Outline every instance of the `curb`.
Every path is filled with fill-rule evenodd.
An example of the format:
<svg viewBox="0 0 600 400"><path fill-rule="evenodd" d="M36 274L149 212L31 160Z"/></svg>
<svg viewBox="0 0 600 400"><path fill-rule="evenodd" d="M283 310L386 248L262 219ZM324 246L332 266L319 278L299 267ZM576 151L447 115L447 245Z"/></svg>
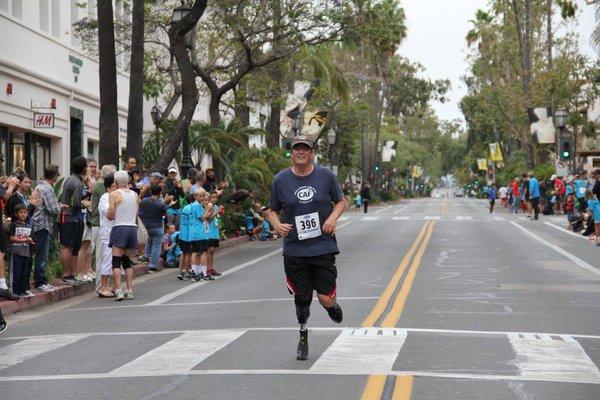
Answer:
<svg viewBox="0 0 600 400"><path fill-rule="evenodd" d="M50 292L34 292L35 297L14 300L0 299L0 310L4 316L16 313L45 305L54 303L77 296L95 291L95 282L86 282L79 285L71 285L55 286L55 290ZM248 235L236 237L221 242L217 251L230 248L250 241ZM146 274L148 270L148 264L134 265L134 279Z"/></svg>
<svg viewBox="0 0 600 400"><path fill-rule="evenodd" d="M28 298L24 298L17 300L10 300L4 299L0 300L0 309L3 315L8 315L45 305L57 302L87 293L94 292L95 288L95 281L82 283L78 285L69 285L55 286L55 290L48 292L34 292L35 297ZM145 275L148 269L148 264L134 266L134 278Z"/></svg>

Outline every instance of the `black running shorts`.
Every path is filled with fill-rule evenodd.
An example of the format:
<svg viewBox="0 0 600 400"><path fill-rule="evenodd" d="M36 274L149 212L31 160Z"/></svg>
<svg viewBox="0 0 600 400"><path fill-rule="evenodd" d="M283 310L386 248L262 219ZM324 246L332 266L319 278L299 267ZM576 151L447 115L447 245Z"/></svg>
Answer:
<svg viewBox="0 0 600 400"><path fill-rule="evenodd" d="M328 254L314 257L295 257L284 255L284 268L286 276L286 284L291 294L298 295L304 299L312 298L312 293L314 289L319 294L334 298L336 295L336 282L337 274L335 254Z"/></svg>
<svg viewBox="0 0 600 400"><path fill-rule="evenodd" d="M219 239L208 239L208 247L211 248L218 248L219 246Z"/></svg>
<svg viewBox="0 0 600 400"><path fill-rule="evenodd" d="M191 242L191 251L194 253L203 253L207 251L208 249L208 240L196 240Z"/></svg>
<svg viewBox="0 0 600 400"><path fill-rule="evenodd" d="M192 252L191 242L182 240L180 238L179 242L179 246L182 252L183 253L188 254Z"/></svg>

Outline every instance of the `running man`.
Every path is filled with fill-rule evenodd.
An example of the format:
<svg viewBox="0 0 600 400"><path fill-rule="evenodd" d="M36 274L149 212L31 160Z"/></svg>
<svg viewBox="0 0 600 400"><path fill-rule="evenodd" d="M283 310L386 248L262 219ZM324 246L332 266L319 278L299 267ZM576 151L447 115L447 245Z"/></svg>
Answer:
<svg viewBox="0 0 600 400"><path fill-rule="evenodd" d="M283 247L284 267L288 289L294 296L297 319L300 326L300 338L297 350L297 360L304 360L308 359L308 335L307 324L314 290L316 290L318 299L334 322L341 323L343 318L342 310L336 301L336 256L339 252L335 235L337 220L345 210L346 202L333 174L330 170L314 165L313 142L305 136L297 136L292 141L292 158L293 166L278 173L273 182L270 203L270 210L267 214L267 218L278 234L284 238ZM283 222L278 216L279 211L283 211Z"/></svg>

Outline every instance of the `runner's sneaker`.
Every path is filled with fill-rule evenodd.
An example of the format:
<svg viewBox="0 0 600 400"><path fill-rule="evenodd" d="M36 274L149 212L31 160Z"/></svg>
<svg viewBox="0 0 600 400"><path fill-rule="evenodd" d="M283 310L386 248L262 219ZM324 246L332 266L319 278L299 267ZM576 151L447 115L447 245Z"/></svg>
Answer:
<svg viewBox="0 0 600 400"><path fill-rule="evenodd" d="M23 298L31 298L36 296L30 291L30 290L26 290L21 296Z"/></svg>
<svg viewBox="0 0 600 400"><path fill-rule="evenodd" d="M184 275L183 272L180 271L177 276L178 281L179 280L183 280L184 279Z"/></svg>
<svg viewBox="0 0 600 400"><path fill-rule="evenodd" d="M125 299L128 300L133 300L134 298L133 291L127 291L125 294Z"/></svg>
<svg viewBox="0 0 600 400"><path fill-rule="evenodd" d="M149 268L147 271L148 274L154 274L158 271L154 268Z"/></svg>
<svg viewBox="0 0 600 400"><path fill-rule="evenodd" d="M7 324L5 320L2 318L0 318L0 333L4 332L7 328Z"/></svg>
<svg viewBox="0 0 600 400"><path fill-rule="evenodd" d="M208 273L206 275L202 274L202 279L204 279L206 281L216 280Z"/></svg>
<svg viewBox="0 0 600 400"><path fill-rule="evenodd" d="M307 329L305 330L300 330L300 336L298 345L297 350L297 360L307 360L308 356L308 331Z"/></svg>
<svg viewBox="0 0 600 400"><path fill-rule="evenodd" d="M213 269L209 270L208 272L211 276L215 276L217 277L222 276L222 274Z"/></svg>
<svg viewBox="0 0 600 400"><path fill-rule="evenodd" d="M204 280L204 276L201 272L199 275L194 275L193 278L196 282L203 280Z"/></svg>
<svg viewBox="0 0 600 400"><path fill-rule="evenodd" d="M341 308L338 303L333 306L334 307L326 308L326 309L330 317L333 321L337 323L341 323L343 319L343 313Z"/></svg>
<svg viewBox="0 0 600 400"><path fill-rule="evenodd" d="M125 299L125 297L123 291L121 289L117 289L116 291L115 289L115 301L121 301Z"/></svg>

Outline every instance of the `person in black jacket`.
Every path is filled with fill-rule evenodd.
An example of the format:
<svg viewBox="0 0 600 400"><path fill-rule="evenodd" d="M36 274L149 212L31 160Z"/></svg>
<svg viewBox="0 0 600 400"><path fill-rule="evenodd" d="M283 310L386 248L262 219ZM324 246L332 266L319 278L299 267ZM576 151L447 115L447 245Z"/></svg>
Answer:
<svg viewBox="0 0 600 400"><path fill-rule="evenodd" d="M369 183L367 182L362 186L360 194L362 199L362 201L364 208L364 213L368 213L368 206L371 200L372 200L371 196L370 187L371 187Z"/></svg>
<svg viewBox="0 0 600 400"><path fill-rule="evenodd" d="M31 180L26 174L18 174L17 178L19 182L17 189L9 199L7 203L5 211L7 216L12 220L16 220L15 209L18 204L23 204L27 209L29 214L28 218L28 222L31 222L31 218L35 209L35 207L41 205L41 198L34 196L27 196L26 193L31 190Z"/></svg>

